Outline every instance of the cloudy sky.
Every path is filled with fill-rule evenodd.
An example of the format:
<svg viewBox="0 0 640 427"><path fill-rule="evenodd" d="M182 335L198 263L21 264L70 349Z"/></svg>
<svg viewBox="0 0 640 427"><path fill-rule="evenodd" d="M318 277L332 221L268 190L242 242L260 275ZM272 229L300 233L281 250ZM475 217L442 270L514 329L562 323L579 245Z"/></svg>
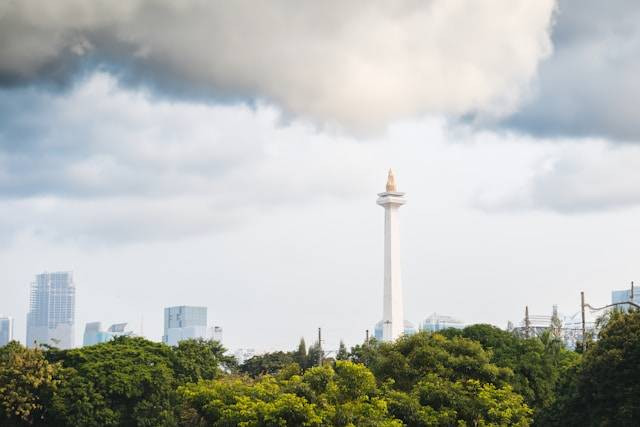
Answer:
<svg viewBox="0 0 640 427"><path fill-rule="evenodd" d="M169 305L206 305L211 323L224 327L226 346L262 349L291 349L302 335L310 341L321 326L329 347L360 342L382 313L383 211L374 203L391 166L410 202L401 210L402 258L406 317L416 324L433 312L452 315L468 323L518 323L527 304L533 313L548 314L555 303L565 315L578 312L580 289L594 306L608 303L611 291L640 278L638 268L640 224L640 26L640 7L634 2L493 0L481 2L451 1L253 2L136 0L125 2L70 0L52 2L8 0L0 5L0 313L16 317L16 337L24 341L29 284L37 272L73 270L77 287L77 342L87 321L128 322L135 331L158 341L162 333L162 308Z"/></svg>

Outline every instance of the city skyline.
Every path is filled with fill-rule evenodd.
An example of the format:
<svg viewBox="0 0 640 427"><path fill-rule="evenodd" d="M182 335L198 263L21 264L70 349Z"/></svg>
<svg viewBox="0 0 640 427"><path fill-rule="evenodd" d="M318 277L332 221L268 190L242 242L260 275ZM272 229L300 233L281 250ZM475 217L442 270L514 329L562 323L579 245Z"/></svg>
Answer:
<svg viewBox="0 0 640 427"><path fill-rule="evenodd" d="M160 341L166 344L176 346L180 340L194 338L213 339L222 342L223 327L219 326L207 326L207 307L181 306L164 307L164 332ZM529 315L528 306L525 306L525 315L516 328L527 333L539 334L543 330L555 327L553 317L559 318L561 327L567 328L565 340L569 348L573 348L579 332L579 312L559 315L558 306L553 304L553 316ZM75 316L75 285L72 271L64 272L44 273L36 275L36 281L31 283L31 295L32 307L37 308L41 305L32 303L50 299L50 284L72 286L72 291L57 292L56 298L60 300L71 299L71 317ZM101 321L92 321L85 324L83 336L79 342L84 346L105 342L116 336L125 335L148 337L144 335L141 322L139 335L132 331L125 331L127 323L114 323L104 332ZM438 331L445 328L463 328L465 323L451 316L440 314L434 312L423 320L419 320L418 327L404 317L402 331L397 335L410 335L420 331ZM68 330L63 331L62 335L70 335L60 338L61 333L54 328L44 333L38 329L30 334L47 336L38 340L40 345L45 341L63 348L75 348L74 333L70 334ZM627 310L624 301L638 302L632 281L629 289L611 291L611 304L602 307L612 307L617 304L622 304L623 310ZM21 340L13 334L14 320L9 316L0 316L0 347L4 341ZM381 319L373 328L365 330L365 337L370 336L383 341L391 341L395 339L384 338L384 323ZM594 328L597 315L602 314L602 308L592 308L586 300L588 310L585 313L589 331ZM390 169L387 184L387 192L381 195L405 195L395 190L395 177ZM227 350L240 354L246 351L256 354L260 354L267 350L260 350L256 353L255 348L235 347ZM387 294L388 276L385 273L383 308L389 303ZM48 310L41 310L40 316L45 315L59 322L60 313L49 316ZM385 218L385 241L389 241L389 220ZM508 320L505 330L515 332L513 322ZM390 257L385 244L385 272ZM38 316L33 313L27 316L27 328L31 319ZM71 331L75 330L75 324L71 324ZM29 333L25 341L29 343ZM345 342L342 337L339 342ZM391 184L393 191L389 190ZM46 289L41 289L44 284Z"/></svg>
<svg viewBox="0 0 640 427"><path fill-rule="evenodd" d="M487 4L438 0L405 4L377 2L261 4L132 0L124 4L62 0L50 3L25 0L0 7L0 123L0 312L15 319L14 336L25 340L29 285L34 275L44 271L73 271L76 288L75 342L80 343L86 322L128 323L130 329L159 342L163 334L163 308L175 305L207 306L212 323L223 327L228 348L282 349L294 345L302 335L311 343L319 326L331 348L359 343L380 319L384 217L372 200L384 184L384 172L393 167L412 204L403 212L400 234L404 316L416 326L431 313L437 312L472 323L519 324L527 305L532 313L547 313L554 304L571 316L580 310L580 290L594 307L610 302L612 291L638 279L640 116L634 105L640 94L636 76L640 70L640 9L632 2L616 2L606 7L594 0L497 1Z"/></svg>

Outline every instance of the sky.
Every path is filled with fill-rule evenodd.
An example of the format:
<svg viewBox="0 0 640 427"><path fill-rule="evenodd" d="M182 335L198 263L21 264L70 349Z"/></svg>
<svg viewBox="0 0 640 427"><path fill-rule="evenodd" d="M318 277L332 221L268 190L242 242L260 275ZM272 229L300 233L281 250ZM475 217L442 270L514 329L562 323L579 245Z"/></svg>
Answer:
<svg viewBox="0 0 640 427"><path fill-rule="evenodd" d="M391 167L408 200L400 215L405 317L417 325L433 312L454 316L467 323L519 324L526 305L533 314L550 314L555 303L566 316L578 312L581 289L592 306L608 304L611 292L638 280L640 193L640 80L640 6L631 1L563 0L415 1L289 2L132 0L127 2L64 0L53 2L26 0L0 3L0 313L14 317L16 339L25 340L29 285L38 272L72 270L77 288L76 342L80 342L86 321L127 322L133 331L156 341L162 336L163 307L174 305L208 306L210 324L222 326L227 348L293 349L302 336L312 343L320 326L328 349L357 344L382 316L383 211L375 202Z"/></svg>

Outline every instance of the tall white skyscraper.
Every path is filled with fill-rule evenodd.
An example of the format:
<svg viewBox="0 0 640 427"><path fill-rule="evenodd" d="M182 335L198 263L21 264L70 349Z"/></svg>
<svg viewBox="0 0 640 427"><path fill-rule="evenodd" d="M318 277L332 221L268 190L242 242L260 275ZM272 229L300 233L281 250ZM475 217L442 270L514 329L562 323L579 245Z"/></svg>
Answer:
<svg viewBox="0 0 640 427"><path fill-rule="evenodd" d="M384 295L383 299L382 340L391 341L396 339L404 333L404 321L403 300L401 276L399 230L398 217L398 208L406 203L403 192L398 192L393 171L389 169L386 191L378 194L377 204L385 208L385 232L384 255Z"/></svg>
<svg viewBox="0 0 640 427"><path fill-rule="evenodd" d="M181 306L176 306L170 307L164 309L164 329L163 342L169 345L177 345L179 341L194 338L208 339L207 322L207 307Z"/></svg>
<svg viewBox="0 0 640 427"><path fill-rule="evenodd" d="M0 347L5 346L9 342L13 340L13 318L6 316L0 316Z"/></svg>
<svg viewBox="0 0 640 427"><path fill-rule="evenodd" d="M63 349L72 348L74 344L75 327L75 286L71 272L56 272L52 273L45 273L36 275L36 280L31 284L30 293L30 310L27 317L27 346L32 347L43 344L47 344Z"/></svg>

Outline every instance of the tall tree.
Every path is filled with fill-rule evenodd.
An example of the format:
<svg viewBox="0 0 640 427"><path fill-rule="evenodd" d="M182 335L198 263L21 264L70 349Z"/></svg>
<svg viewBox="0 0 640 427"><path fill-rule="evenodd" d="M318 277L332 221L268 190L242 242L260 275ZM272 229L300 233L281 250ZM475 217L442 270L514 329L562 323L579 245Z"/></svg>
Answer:
<svg viewBox="0 0 640 427"><path fill-rule="evenodd" d="M301 338L298 347L297 351L295 353L295 359L298 364L302 369L306 369L308 365L306 344L304 338Z"/></svg>
<svg viewBox="0 0 640 427"><path fill-rule="evenodd" d="M307 367L316 366L320 364L324 357L323 351L319 342L315 342L309 349L307 357Z"/></svg>
<svg viewBox="0 0 640 427"><path fill-rule="evenodd" d="M345 345L343 341L341 340L340 342L338 351L336 355L336 359L339 360L346 360L349 358L349 354Z"/></svg>

